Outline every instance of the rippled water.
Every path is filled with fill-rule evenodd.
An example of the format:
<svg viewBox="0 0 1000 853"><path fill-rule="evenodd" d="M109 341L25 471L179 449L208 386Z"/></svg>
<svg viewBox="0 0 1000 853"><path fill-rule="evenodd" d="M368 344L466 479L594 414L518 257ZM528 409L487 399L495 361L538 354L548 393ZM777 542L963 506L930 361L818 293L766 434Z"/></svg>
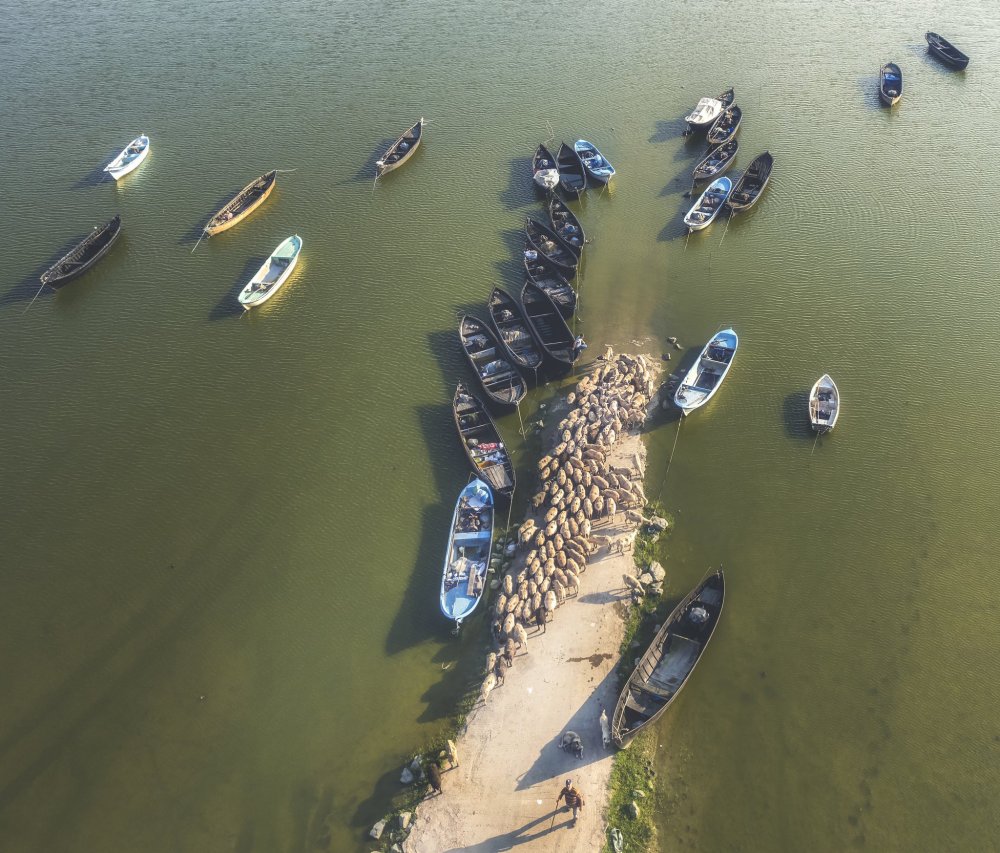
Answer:
<svg viewBox="0 0 1000 853"><path fill-rule="evenodd" d="M524 172L539 139L590 137L620 170L613 192L588 195L577 207L590 237L579 321L595 352L604 342L661 352L670 334L694 349L722 324L735 324L743 345L718 399L684 424L665 480L677 421L663 415L652 430L648 493L660 493L679 521L668 566L671 594L682 595L710 564L725 563L731 589L723 623L696 677L660 729L665 792L659 813L664 849L992 849L999 845L995 655L998 638L992 510L997 476L995 278L997 10L983 2L932 20L923 1L887 15L877 4L625 5L607 28L585 24L598 5L207 3L115 3L4 4L0 139L5 155L2 221L10 249L0 280L0 376L3 590L0 600L0 846L7 851L352 849L384 807L406 754L439 731L478 656L479 625L454 642L438 618L435 593L449 505L468 474L451 432L448 400L465 369L453 339L458 314L479 309L495 281L515 288L522 217L539 209ZM775 180L759 210L686 239L679 229L688 172L703 149L679 136L686 109L730 84L745 109L740 166L766 147L776 156ZM120 211L125 235L97 270L58 294L35 296L35 276L77 237ZM234 294L272 248L292 232L304 237L303 259L288 285L262 310L240 320ZM270 168L293 169L251 221L192 250L205 219L247 181ZM802 421L805 391L828 370L845 397L838 431L815 444ZM430 120L424 149L372 191L374 157L421 113ZM99 167L141 131L153 137L149 161L116 186L100 180ZM967 74L947 73L925 56L921 34L932 26L974 56ZM903 66L907 91L892 114L876 105L877 65L891 57ZM500 426L513 444L519 421L511 415ZM541 391L522 410L534 421Z"/></svg>

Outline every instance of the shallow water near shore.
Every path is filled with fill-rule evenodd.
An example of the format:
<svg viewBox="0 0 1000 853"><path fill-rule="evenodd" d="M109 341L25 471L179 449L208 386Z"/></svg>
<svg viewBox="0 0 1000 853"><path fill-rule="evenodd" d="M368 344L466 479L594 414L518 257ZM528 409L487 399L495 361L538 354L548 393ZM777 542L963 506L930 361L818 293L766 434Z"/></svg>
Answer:
<svg viewBox="0 0 1000 853"><path fill-rule="evenodd" d="M620 170L616 185L575 205L589 236L578 326L592 345L661 353L677 335L683 364L714 330L732 323L742 337L734 368L715 401L682 424L663 413L650 424L647 494L661 497L678 521L667 566L670 595L681 597L711 565L726 565L729 600L713 645L661 728L662 848L698 850L993 849L999 847L998 610L993 508L997 468L996 237L998 13L986 3L936 13L922 0L887 18L873 4L627 5L609 30L550 27L549 14L583 21L602 7L459 4L139 3L122 19L112 4L6 5L0 135L6 156L0 217L11 250L0 278L0 410L3 414L0 634L0 848L6 851L353 850L385 808L406 756L442 731L467 680L486 627L474 620L456 642L438 616L436 593L450 507L468 475L449 420L454 382L469 378L454 340L458 315L480 309L494 282L516 289L522 218L542 212L525 173L538 140L591 138ZM688 174L704 148L680 137L682 115L701 97L731 85L745 111L737 169L767 147L777 158L773 183L758 210L685 239L680 226ZM120 211L122 240L87 278L31 303L38 275L71 241ZM234 296L267 254L292 232L304 238L303 258L287 286L262 310L240 318ZM201 226L229 196L268 168L293 169L248 222L193 249ZM815 442L804 422L805 392L824 371L838 380L845 406L836 432ZM374 155L422 114L430 120L424 149L371 189ZM95 171L141 131L153 139L149 160L116 186ZM974 57L966 74L949 73L926 56L922 35L931 26ZM892 58L904 68L905 97L891 113L876 104L877 66ZM530 494L531 443L521 444L516 414L499 422L521 465L520 497ZM713 34L728 47L708 70L689 61ZM544 388L521 408L526 424L543 417ZM145 84L121 91L141 65Z"/></svg>

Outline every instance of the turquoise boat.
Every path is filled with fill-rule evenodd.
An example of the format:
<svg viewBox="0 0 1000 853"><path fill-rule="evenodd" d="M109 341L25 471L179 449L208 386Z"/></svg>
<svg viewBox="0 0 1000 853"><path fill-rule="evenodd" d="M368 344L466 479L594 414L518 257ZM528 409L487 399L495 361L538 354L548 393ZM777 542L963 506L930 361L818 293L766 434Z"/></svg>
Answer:
<svg viewBox="0 0 1000 853"><path fill-rule="evenodd" d="M446 618L456 621L456 632L467 617L473 613L482 597L485 587L491 551L494 525L494 498L488 485L480 479L474 479L461 491L454 511L440 590L440 608Z"/></svg>

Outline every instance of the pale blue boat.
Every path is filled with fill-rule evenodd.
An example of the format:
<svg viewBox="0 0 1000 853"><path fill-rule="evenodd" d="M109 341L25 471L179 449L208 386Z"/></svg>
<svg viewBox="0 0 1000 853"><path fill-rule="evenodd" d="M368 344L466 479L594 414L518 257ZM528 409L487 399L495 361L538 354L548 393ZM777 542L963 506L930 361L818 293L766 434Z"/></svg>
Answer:
<svg viewBox="0 0 1000 853"><path fill-rule="evenodd" d="M732 190L733 184L729 177L721 177L711 183L683 219L688 228L689 232L703 229L710 225L723 209Z"/></svg>
<svg viewBox="0 0 1000 853"><path fill-rule="evenodd" d="M730 328L716 333L705 346L698 358L684 377L674 396L674 402L685 416L695 409L704 405L715 395L729 371L738 347L738 334Z"/></svg>
<svg viewBox="0 0 1000 853"><path fill-rule="evenodd" d="M592 178L600 182L607 183L616 173L612 165L593 144L585 140L575 140L574 148L588 173Z"/></svg>
<svg viewBox="0 0 1000 853"><path fill-rule="evenodd" d="M440 606L443 614L456 622L456 630L477 607L485 589L494 529L494 499L488 484L475 478L461 491L455 508L444 566L440 594Z"/></svg>

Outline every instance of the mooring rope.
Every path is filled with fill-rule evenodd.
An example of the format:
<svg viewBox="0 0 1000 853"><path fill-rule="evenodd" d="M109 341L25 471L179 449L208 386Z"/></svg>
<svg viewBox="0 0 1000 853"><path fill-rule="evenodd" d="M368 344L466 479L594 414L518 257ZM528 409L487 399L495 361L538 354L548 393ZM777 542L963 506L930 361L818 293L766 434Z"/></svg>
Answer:
<svg viewBox="0 0 1000 853"><path fill-rule="evenodd" d="M29 304L22 313L22 317L28 311L33 304L44 288L45 284L43 283L39 288L35 295Z"/></svg>
<svg viewBox="0 0 1000 853"><path fill-rule="evenodd" d="M678 443L682 425L684 421L684 417L683 414L680 420L679 420L674 442L666 467L663 480L657 496L657 500L660 500L662 496L676 448Z"/></svg>

